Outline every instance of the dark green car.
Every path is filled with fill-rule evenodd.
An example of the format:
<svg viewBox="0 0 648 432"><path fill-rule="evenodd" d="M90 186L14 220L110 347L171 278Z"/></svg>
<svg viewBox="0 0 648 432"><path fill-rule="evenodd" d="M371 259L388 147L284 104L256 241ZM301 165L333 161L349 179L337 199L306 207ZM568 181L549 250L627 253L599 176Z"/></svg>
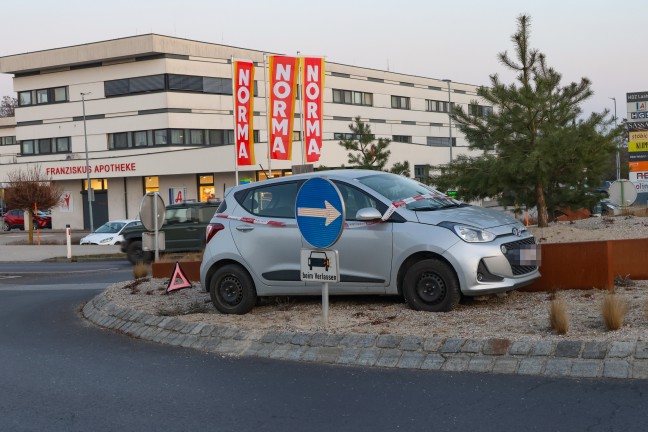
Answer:
<svg viewBox="0 0 648 432"><path fill-rule="evenodd" d="M221 202L201 202L197 203L191 202L166 206L165 220L160 230L164 232L165 238L165 247L164 252L182 252L203 251L205 244L206 228ZM143 251L142 246L142 234L145 230L142 226L125 229L122 233L124 240L121 244L121 251L127 254L128 260L132 263L153 261L154 255L153 251Z"/></svg>

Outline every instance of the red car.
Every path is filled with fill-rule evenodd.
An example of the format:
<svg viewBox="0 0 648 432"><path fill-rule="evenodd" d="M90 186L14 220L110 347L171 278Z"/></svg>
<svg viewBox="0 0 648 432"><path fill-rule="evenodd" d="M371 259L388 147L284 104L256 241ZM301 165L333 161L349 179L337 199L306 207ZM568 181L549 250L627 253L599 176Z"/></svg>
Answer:
<svg viewBox="0 0 648 432"><path fill-rule="evenodd" d="M5 231L10 231L13 227L24 231L24 211L21 209L8 210L3 216L1 228ZM52 228L51 220L51 216L43 212L39 211L37 216L33 217L33 228L35 229Z"/></svg>

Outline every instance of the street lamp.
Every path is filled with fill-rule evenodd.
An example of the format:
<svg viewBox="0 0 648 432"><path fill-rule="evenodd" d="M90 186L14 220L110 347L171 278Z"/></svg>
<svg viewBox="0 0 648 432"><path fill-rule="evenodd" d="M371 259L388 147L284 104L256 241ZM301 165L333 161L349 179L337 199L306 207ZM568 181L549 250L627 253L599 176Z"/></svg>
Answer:
<svg viewBox="0 0 648 432"><path fill-rule="evenodd" d="M85 93L81 92L80 94L82 98L83 120L85 150L86 169L87 185L88 210L89 214L90 232L94 232L93 215L92 205L93 197L93 191L91 186L90 177L90 170L88 150L87 135L86 124L85 101L85 96L91 94L91 92L87 92Z"/></svg>
<svg viewBox="0 0 648 432"><path fill-rule="evenodd" d="M620 178L620 159L619 146L617 142L616 149L616 175L618 181ZM613 97L608 98L614 101L614 114L615 128L617 125L617 114L616 99L617 98Z"/></svg>
<svg viewBox="0 0 648 432"><path fill-rule="evenodd" d="M449 155L450 161L451 163L453 159L452 148L452 129L451 106L451 98L450 87L451 81L452 80L448 79L441 80L447 83L448 95L448 105L449 129Z"/></svg>

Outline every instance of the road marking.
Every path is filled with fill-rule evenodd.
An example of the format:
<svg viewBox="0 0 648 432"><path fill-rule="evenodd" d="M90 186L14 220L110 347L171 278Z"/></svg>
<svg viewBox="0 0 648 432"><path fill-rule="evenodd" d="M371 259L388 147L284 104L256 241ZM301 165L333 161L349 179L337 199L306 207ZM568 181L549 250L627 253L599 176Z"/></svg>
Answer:
<svg viewBox="0 0 648 432"><path fill-rule="evenodd" d="M18 278L22 276L17 275L0 275L0 279L5 279Z"/></svg>

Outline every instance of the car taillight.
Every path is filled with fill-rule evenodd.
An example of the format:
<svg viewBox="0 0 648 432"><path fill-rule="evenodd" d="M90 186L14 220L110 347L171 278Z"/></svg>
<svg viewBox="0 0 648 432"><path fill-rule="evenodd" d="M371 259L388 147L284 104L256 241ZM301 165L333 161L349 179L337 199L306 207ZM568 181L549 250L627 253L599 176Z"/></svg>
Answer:
<svg viewBox="0 0 648 432"><path fill-rule="evenodd" d="M214 236L217 232L224 229L225 228L223 224L219 223L209 223L209 224L206 228L206 243L210 243L209 242Z"/></svg>

